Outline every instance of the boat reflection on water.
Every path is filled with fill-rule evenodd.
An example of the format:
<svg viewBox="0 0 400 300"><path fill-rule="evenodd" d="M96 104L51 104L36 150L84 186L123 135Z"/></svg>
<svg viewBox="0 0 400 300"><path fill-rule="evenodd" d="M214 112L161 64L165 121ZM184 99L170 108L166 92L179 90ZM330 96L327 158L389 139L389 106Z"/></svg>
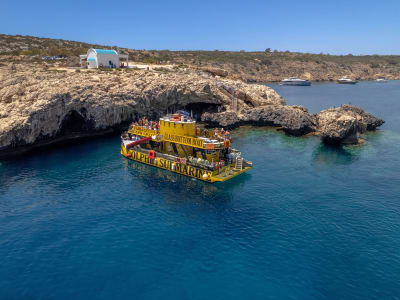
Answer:
<svg viewBox="0 0 400 300"><path fill-rule="evenodd" d="M131 160L122 159L124 169L128 170L133 179L140 184L145 186L144 188L168 193L172 191L176 194L182 195L180 197L176 197L174 201L187 201L188 197L201 198L211 201L214 199L219 201L230 200L234 191L242 186L251 178L251 174L246 173L233 179L228 182L224 182L213 184L211 184L197 180L193 178L158 168L153 167Z"/></svg>

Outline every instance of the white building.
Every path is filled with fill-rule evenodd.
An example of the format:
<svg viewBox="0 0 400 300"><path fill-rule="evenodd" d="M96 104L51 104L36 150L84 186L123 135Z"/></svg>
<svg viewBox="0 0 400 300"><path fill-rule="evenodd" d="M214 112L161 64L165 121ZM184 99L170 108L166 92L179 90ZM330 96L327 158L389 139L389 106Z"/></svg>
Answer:
<svg viewBox="0 0 400 300"><path fill-rule="evenodd" d="M96 49L90 48L86 55L80 55L80 64L82 68L83 62L86 61L88 68L119 68L123 66L128 68L128 55L124 54L118 54L118 52L114 50L104 49ZM120 58L126 60L126 64L120 62Z"/></svg>

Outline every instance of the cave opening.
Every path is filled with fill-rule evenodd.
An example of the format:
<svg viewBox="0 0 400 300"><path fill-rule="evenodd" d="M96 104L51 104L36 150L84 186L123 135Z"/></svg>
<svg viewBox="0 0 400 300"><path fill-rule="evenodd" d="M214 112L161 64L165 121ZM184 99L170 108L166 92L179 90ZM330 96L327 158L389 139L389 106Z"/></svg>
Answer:
<svg viewBox="0 0 400 300"><path fill-rule="evenodd" d="M188 112L193 114L193 116L196 120L200 120L201 119L201 115L206 112L213 113L217 113L218 111L223 109L221 105L213 103L190 103L184 106L176 106L169 108L169 112L171 112L179 110L184 110Z"/></svg>
<svg viewBox="0 0 400 300"><path fill-rule="evenodd" d="M60 129L59 132L61 135L66 135L66 134L83 132L88 131L94 129L94 121L88 119L84 117L75 110L70 110L65 116L61 123Z"/></svg>

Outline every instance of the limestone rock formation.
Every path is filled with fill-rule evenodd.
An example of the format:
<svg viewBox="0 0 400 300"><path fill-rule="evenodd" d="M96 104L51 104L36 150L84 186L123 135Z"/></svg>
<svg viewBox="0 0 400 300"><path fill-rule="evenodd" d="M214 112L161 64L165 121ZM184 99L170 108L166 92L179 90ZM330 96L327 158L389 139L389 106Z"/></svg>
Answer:
<svg viewBox="0 0 400 300"><path fill-rule="evenodd" d="M235 128L239 126L241 121L236 112L230 111L225 111L227 112L216 113L212 113L206 112L202 114L201 121L208 124L209 126L218 127L223 126L221 127L230 129Z"/></svg>
<svg viewBox="0 0 400 300"><path fill-rule="evenodd" d="M357 143L359 139L359 135L368 130L375 130L377 127L382 125L384 121L375 117L358 107L350 105L343 105L343 106L322 111L316 116L318 126L318 130L324 142L332 144L345 143Z"/></svg>
<svg viewBox="0 0 400 300"><path fill-rule="evenodd" d="M281 127L284 132L290 135L303 135L315 131L315 117L309 114L307 110L301 106L271 105L264 105L257 107L243 110L238 113L230 111L229 112L213 113L204 113L202 116L202 121L209 124L211 126L219 126L226 127L231 129L244 124L262 126L268 126Z"/></svg>
<svg viewBox="0 0 400 300"><path fill-rule="evenodd" d="M232 94L240 88L243 100L239 99L239 105L242 109L265 105L281 105L285 102L274 90L263 85L256 86L237 81L226 79L217 80L205 73L190 71L165 72L128 70L124 71L112 71L90 70L78 72L68 72L64 70L50 70L26 67L18 69L10 75L9 68L0 68L0 151L11 150L41 143L49 143L53 141L108 130L128 123L144 115L154 119L174 110L185 109L200 117L203 112L229 109L232 101Z"/></svg>
<svg viewBox="0 0 400 300"><path fill-rule="evenodd" d="M356 115L346 114L341 114L340 112L333 110L327 110L322 112L318 115L318 119L319 131L322 137L323 141L330 144L349 143L357 143L359 136L359 134L364 132L366 128L361 121L361 117Z"/></svg>
<svg viewBox="0 0 400 300"><path fill-rule="evenodd" d="M322 111L318 114L314 115L310 115L304 107L300 106L276 105L264 105L249 109L243 109L238 113L230 111L217 113L204 113L201 120L211 126L221 126L229 128L234 128L245 124L261 126L269 126L280 127L286 134L291 135L299 136L314 132L322 137L323 141L330 144L351 143L358 143L360 134L366 131L374 130L385 122L381 119L377 118L358 107L350 105L344 105L338 108L333 108Z"/></svg>
<svg viewBox="0 0 400 300"><path fill-rule="evenodd" d="M286 134L295 135L302 135L312 132L320 133L324 141L332 143L355 142L360 134L367 130L373 130L384 122L355 106L345 105L341 107L324 111L317 115L311 115L302 106L287 106L282 98L273 90L265 85L244 83L243 81L217 77L198 70L151 71L145 70L83 70L51 69L34 66L19 66L0 66L0 156L11 154L28 149L37 145L53 143L68 139L94 135L116 129L126 128L129 123L141 116L156 119L166 113L181 109L190 111L208 125L232 128L245 124L281 127ZM236 103L233 110L232 99Z"/></svg>
<svg viewBox="0 0 400 300"><path fill-rule="evenodd" d="M371 131L384 124L384 120L377 118L374 116L366 112L362 109L358 107L353 105L349 105L345 104L338 108L335 109L341 113L351 113L360 116L361 118L362 123L366 125L366 130Z"/></svg>
<svg viewBox="0 0 400 300"><path fill-rule="evenodd" d="M243 121L252 124L258 125L277 126L281 127L285 133L292 135L303 135L315 131L315 121L313 116L311 116L305 108L301 106L267 105L250 110L249 109L243 117Z"/></svg>

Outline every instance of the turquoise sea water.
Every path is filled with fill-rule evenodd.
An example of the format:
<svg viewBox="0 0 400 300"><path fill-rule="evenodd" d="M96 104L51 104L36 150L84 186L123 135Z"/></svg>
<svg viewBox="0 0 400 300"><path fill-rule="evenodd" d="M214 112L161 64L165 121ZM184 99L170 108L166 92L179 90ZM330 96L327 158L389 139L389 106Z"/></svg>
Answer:
<svg viewBox="0 0 400 300"><path fill-rule="evenodd" d="M278 132L261 128L242 128L234 132L234 144L255 165L252 171L226 183L212 185L127 160L119 155L120 137L107 137L0 162L0 299L400 299L400 82L393 81L386 84L367 82L352 86L329 84L314 84L310 87L284 87L273 85L289 104L302 104L314 112L330 106L351 102L386 120L386 124L377 132L366 134L366 145L332 148L322 145L318 138L288 137Z"/></svg>

